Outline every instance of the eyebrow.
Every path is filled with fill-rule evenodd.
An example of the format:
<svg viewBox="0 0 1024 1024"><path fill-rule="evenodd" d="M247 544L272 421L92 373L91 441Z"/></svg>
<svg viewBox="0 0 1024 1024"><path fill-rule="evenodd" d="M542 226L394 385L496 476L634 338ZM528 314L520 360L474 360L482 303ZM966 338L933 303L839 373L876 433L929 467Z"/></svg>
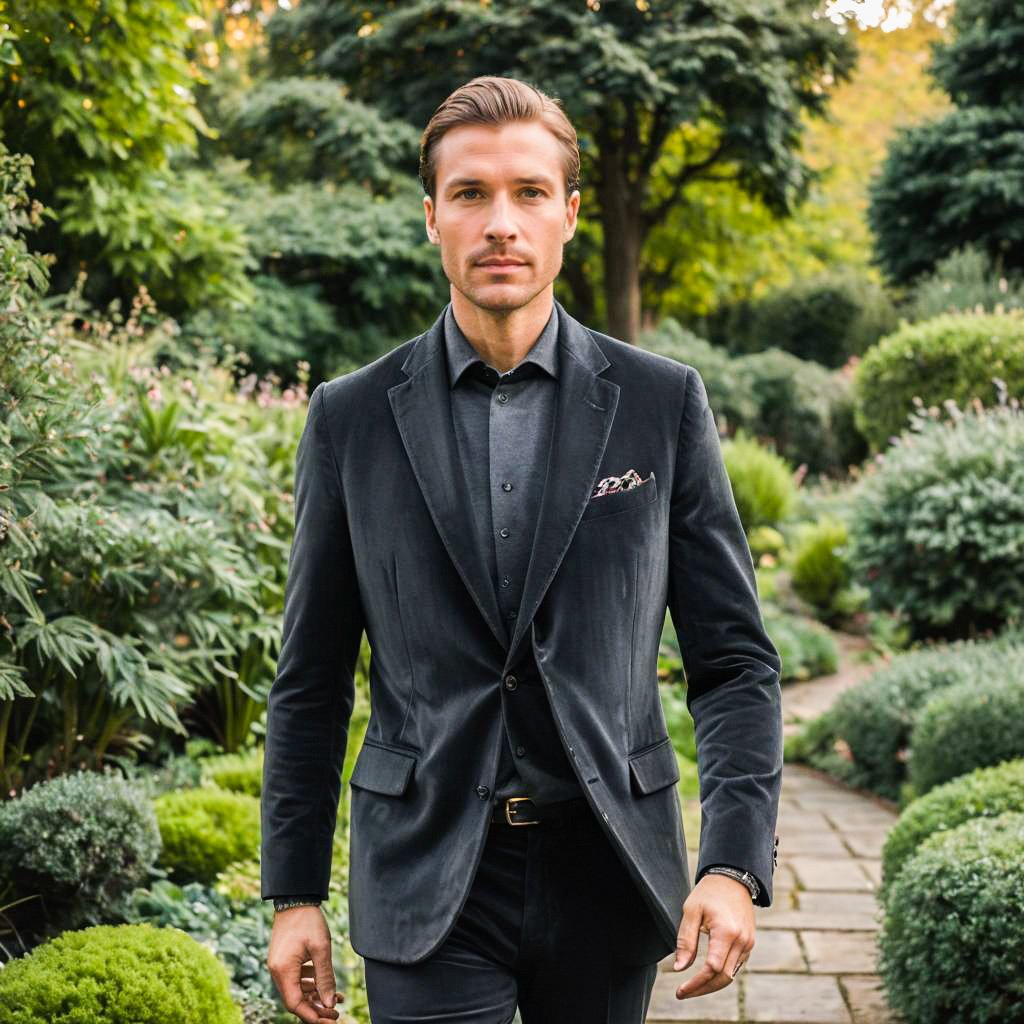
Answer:
<svg viewBox="0 0 1024 1024"><path fill-rule="evenodd" d="M456 178L446 184L445 191L449 191L453 188L471 186L477 186L487 184L482 179L470 178ZM513 180L515 184L520 184L543 185L549 188L554 188L554 182L550 179L544 176L534 176L532 177L519 177Z"/></svg>

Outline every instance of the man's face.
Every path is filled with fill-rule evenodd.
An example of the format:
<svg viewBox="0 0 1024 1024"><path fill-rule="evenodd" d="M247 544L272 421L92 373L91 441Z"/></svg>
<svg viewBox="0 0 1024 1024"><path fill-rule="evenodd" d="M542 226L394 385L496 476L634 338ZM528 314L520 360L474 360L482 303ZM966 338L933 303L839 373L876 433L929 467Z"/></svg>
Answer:
<svg viewBox="0 0 1024 1024"><path fill-rule="evenodd" d="M494 313L508 312L525 306L551 285L561 268L564 243L573 238L581 193L575 191L566 203L562 154L556 137L540 122L516 122L498 126L463 125L447 131L435 148L436 183L435 198L423 197L428 237L441 247L442 268L453 287L475 306Z"/></svg>

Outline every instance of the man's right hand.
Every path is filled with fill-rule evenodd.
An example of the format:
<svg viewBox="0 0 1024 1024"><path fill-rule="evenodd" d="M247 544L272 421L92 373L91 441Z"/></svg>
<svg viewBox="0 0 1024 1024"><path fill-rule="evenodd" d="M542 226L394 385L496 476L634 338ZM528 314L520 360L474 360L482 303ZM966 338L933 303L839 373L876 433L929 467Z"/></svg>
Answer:
<svg viewBox="0 0 1024 1024"><path fill-rule="evenodd" d="M335 1007L336 984L331 955L331 935L320 906L295 906L275 913L266 964L287 1009L303 1021L313 1024L338 1020L339 1014Z"/></svg>

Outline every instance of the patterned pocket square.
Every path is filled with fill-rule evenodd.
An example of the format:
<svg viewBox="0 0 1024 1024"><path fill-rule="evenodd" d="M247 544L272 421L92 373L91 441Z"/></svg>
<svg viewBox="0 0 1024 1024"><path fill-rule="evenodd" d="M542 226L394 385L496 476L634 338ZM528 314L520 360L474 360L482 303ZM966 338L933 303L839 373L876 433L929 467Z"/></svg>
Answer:
<svg viewBox="0 0 1024 1024"><path fill-rule="evenodd" d="M636 470L630 468L620 476L612 476L603 478L590 497L594 498L635 488L649 482L653 477L653 471L647 479L641 479Z"/></svg>

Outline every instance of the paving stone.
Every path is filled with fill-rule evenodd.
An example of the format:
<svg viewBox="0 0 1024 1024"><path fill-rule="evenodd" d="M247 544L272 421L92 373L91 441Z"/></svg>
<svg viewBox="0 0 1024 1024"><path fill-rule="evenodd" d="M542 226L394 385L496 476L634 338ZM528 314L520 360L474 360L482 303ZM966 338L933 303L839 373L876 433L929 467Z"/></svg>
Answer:
<svg viewBox="0 0 1024 1024"><path fill-rule="evenodd" d="M839 978L840 986L845 989L852 1012L854 1024L894 1024L900 1018L888 1005L883 984L878 977L860 977L854 976Z"/></svg>
<svg viewBox="0 0 1024 1024"><path fill-rule="evenodd" d="M866 873L875 888L880 887L882 879L881 862L881 858L860 858L858 863L862 871Z"/></svg>
<svg viewBox="0 0 1024 1024"><path fill-rule="evenodd" d="M864 828L862 829L843 829L840 833L843 842L857 857L873 857L878 855L884 845L889 829Z"/></svg>
<svg viewBox="0 0 1024 1024"><path fill-rule="evenodd" d="M735 981L722 989L705 995L679 1000L675 994L676 989L694 972L695 966L681 972L660 972L656 977L646 1020L650 1024L657 1022L682 1022L706 1024L713 1022L737 1022L741 1020L739 1013L739 988Z"/></svg>
<svg viewBox="0 0 1024 1024"><path fill-rule="evenodd" d="M835 978L809 975L752 973L746 977L744 984L744 1019L751 1022L783 1022L791 1024L851 1024L852 1019Z"/></svg>
<svg viewBox="0 0 1024 1024"><path fill-rule="evenodd" d="M846 917L859 915L873 917L880 907L873 893L860 893L844 891L834 892L815 890L801 891L799 897L800 909L813 913L830 913L836 915L837 923Z"/></svg>
<svg viewBox="0 0 1024 1024"><path fill-rule="evenodd" d="M783 813L781 809L777 818L776 831L780 833L784 831L789 834L812 832L829 834L835 830L831 822L823 812L803 809L797 807Z"/></svg>
<svg viewBox="0 0 1024 1024"><path fill-rule="evenodd" d="M790 860L789 864L803 888L809 890L837 890L870 891L872 887L871 879L862 870L858 861L848 858L823 858L804 856L795 856Z"/></svg>
<svg viewBox="0 0 1024 1024"><path fill-rule="evenodd" d="M826 809L822 811L823 815L836 827L841 829L868 826L874 826L883 828L890 827L898 820L898 812L892 811L875 804L865 797L863 802L858 805L844 805L842 809L830 810Z"/></svg>
<svg viewBox="0 0 1024 1024"><path fill-rule="evenodd" d="M754 972L806 972L807 966L795 932L790 930L759 930L756 937L754 948L743 970Z"/></svg>
<svg viewBox="0 0 1024 1024"><path fill-rule="evenodd" d="M871 932L856 932L801 930L800 937L807 955L811 972L817 974L874 974L877 968L876 959L875 934Z"/></svg>
<svg viewBox="0 0 1024 1024"><path fill-rule="evenodd" d="M850 852L841 840L838 834L832 831L815 833L802 832L790 833L780 828L776 830L779 837L778 852L779 859L796 854L806 854L822 856L848 857Z"/></svg>

